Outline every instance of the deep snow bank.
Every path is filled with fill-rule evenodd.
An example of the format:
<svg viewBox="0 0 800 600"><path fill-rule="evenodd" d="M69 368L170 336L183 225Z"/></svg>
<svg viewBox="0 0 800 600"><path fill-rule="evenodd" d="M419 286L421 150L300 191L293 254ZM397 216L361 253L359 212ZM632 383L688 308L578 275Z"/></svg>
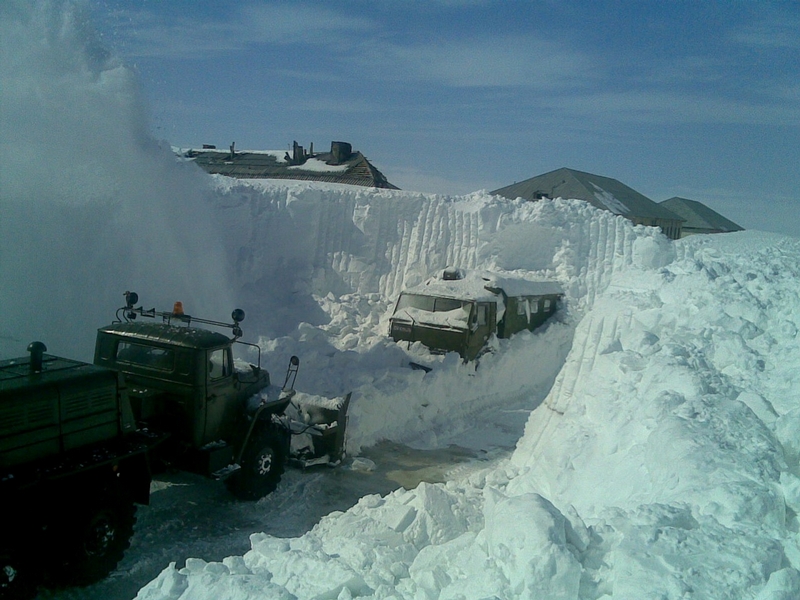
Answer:
<svg viewBox="0 0 800 600"><path fill-rule="evenodd" d="M352 427L348 445L351 452L383 439L419 444L435 444L443 431L451 435L469 415L496 405L524 404L531 408L546 395L571 343L574 320L609 282L616 271L632 264L651 266L670 259L671 247L661 236L578 201L542 203L511 202L479 192L462 198L307 183L241 182L218 176L217 221L229 232L227 252L238 295L248 309L247 332L270 333L261 342L271 373L281 373L290 354L300 355L303 365L298 385L303 391L331 396L354 392L351 408ZM457 357L433 358L423 351L419 361L442 365L429 374L408 371L408 354L387 338L388 316L398 293L448 265L521 274L530 278L558 278L567 290L567 300L558 319L533 335L522 335L498 342L498 353L483 358L480 370L460 364Z"/></svg>
<svg viewBox="0 0 800 600"><path fill-rule="evenodd" d="M378 598L795 598L800 592L796 510L800 510L798 380L800 303L797 280L800 251L798 240L756 233L691 238L674 244L653 231L576 202L561 200L528 204L503 201L480 194L457 198L300 185L236 184L222 191L220 213L253 241L228 255L249 257L237 266L238 285L272 303L268 282L284 281L279 270L292 263L304 275L291 283L297 312L315 319L262 344L277 354L308 351L301 384L316 392L354 390L352 450L382 438L436 445L474 415L516 402L539 403L511 460L458 481L365 498L346 513L329 515L307 535L286 541L254 533L250 553L211 565L195 559L181 569L170 567L138 594L143 599L219 597ZM558 277L569 295L560 320L539 333L503 342L475 373L445 357L429 375L403 367L408 355L433 360L385 340L385 319L393 294L456 256L465 262L458 266L503 269L520 274Z"/></svg>

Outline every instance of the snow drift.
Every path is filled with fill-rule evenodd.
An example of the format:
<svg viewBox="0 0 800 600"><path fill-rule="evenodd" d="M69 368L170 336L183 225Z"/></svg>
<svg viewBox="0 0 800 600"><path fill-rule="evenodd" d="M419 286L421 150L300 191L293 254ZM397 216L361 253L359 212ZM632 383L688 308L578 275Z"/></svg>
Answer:
<svg viewBox="0 0 800 600"><path fill-rule="evenodd" d="M259 327L275 336L260 342L275 357L298 352L307 366L300 387L314 393L353 391L350 452L384 439L429 446L446 445L470 420L507 405L535 407L514 455L486 470L471 470L461 479L363 499L348 512L329 515L302 538L284 539L254 533L251 552L216 564L192 559L183 567L171 566L138 594L140 599L212 598L352 598L793 598L800 592L800 554L796 531L800 497L797 389L800 241L756 231L670 242L658 232L575 201L513 202L478 193L462 198L306 184L219 180L216 212L229 228L245 233L246 246L227 238L238 293L271 309ZM386 320L397 292L446 264L558 279L568 294L559 318L538 332L499 341L476 371L451 356L435 358L421 348L397 346L386 338ZM407 369L409 357L435 365L431 374Z"/></svg>

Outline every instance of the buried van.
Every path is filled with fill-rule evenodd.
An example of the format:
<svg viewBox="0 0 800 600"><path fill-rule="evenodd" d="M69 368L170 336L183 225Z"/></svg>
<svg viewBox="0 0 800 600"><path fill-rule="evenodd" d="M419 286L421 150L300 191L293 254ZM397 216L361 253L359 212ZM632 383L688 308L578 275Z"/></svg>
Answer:
<svg viewBox="0 0 800 600"><path fill-rule="evenodd" d="M427 280L422 284L401 293L390 318L390 335L395 341L420 342L435 353L458 352L465 361L474 360L483 352L489 339L493 334L500 338L506 338L523 330L532 331L541 325L555 312L558 301L564 294L556 281L534 281L489 272L447 268Z"/></svg>

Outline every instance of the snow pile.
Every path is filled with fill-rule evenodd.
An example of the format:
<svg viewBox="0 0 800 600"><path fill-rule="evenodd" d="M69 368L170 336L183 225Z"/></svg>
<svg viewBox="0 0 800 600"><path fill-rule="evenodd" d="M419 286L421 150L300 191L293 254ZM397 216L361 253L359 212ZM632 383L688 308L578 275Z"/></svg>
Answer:
<svg viewBox="0 0 800 600"><path fill-rule="evenodd" d="M667 242L650 230L637 231L627 222L575 200L533 204L509 201L478 193L465 197L447 197L311 183L241 182L217 176L220 193L216 219L230 232L227 249L237 293L248 310L247 331L268 332L261 342L263 359L272 373L282 373L289 356L298 355L302 362L298 388L309 393L339 397L353 391L348 449L352 452L383 439L434 446L443 432L468 425L471 414L499 405L534 405L544 397L565 358L574 332L565 304L562 320L556 319L533 335L526 333L495 342L498 352L482 359L479 372L454 356L432 357L422 347L411 348L411 359L441 367L428 374L408 370L409 354L388 338L388 319L399 291L420 283L449 264L469 269L484 269L536 279L564 279L569 303L581 310L588 290L593 295L625 261L642 260L633 244L658 246ZM602 257L583 257L579 260L602 261L604 273L588 281L574 282L566 273L586 268L575 263L593 226L611 251ZM616 254L615 246L631 246L631 257ZM512 236L518 240L504 247L497 243Z"/></svg>
<svg viewBox="0 0 800 600"><path fill-rule="evenodd" d="M241 293L280 306L268 283L280 282L295 300L274 323L267 318L261 326L277 336L261 344L274 355L299 354L306 365L297 386L310 393L337 395L352 390L350 452L384 439L430 446L444 445L473 418L506 405L536 407L512 458L454 481L365 498L347 512L329 515L305 536L287 540L254 533L250 553L215 564L192 559L183 569L172 565L138 594L140 599L214 598L525 598L796 598L800 592L800 551L796 513L800 508L800 409L797 405L800 241L756 232L691 238L673 243L656 232L576 201L508 202L481 193L455 198L305 184L220 182L219 214L253 243L229 249L229 256L248 257L233 268ZM406 348L387 339L385 324L395 294L447 264L559 280L568 295L557 320L537 332L499 341L476 371L451 356L434 358L418 347ZM409 358L434 365L431 374L407 369ZM291 331L285 320L291 310L300 323Z"/></svg>

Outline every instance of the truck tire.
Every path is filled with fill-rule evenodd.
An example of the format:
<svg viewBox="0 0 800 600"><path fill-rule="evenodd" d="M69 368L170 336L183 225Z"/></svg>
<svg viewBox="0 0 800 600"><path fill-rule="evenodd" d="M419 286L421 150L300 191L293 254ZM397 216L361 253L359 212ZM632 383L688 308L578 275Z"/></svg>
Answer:
<svg viewBox="0 0 800 600"><path fill-rule="evenodd" d="M241 461L241 469L235 473L228 479L229 489L239 500L258 500L275 490L285 469L287 438L287 433L273 427L266 427L255 432L244 451Z"/></svg>
<svg viewBox="0 0 800 600"><path fill-rule="evenodd" d="M36 595L36 586L34 577L32 577L29 569L24 565L0 555L0 600L28 600L33 599Z"/></svg>
<svg viewBox="0 0 800 600"><path fill-rule="evenodd" d="M66 559L65 563L59 568L57 578L63 584L85 586L105 578L115 568L124 555L125 550L129 547L135 521L135 505L126 492L118 485L113 485L88 496L89 500L73 505L74 512L67 516L68 522L59 527L60 533L60 549Z"/></svg>

